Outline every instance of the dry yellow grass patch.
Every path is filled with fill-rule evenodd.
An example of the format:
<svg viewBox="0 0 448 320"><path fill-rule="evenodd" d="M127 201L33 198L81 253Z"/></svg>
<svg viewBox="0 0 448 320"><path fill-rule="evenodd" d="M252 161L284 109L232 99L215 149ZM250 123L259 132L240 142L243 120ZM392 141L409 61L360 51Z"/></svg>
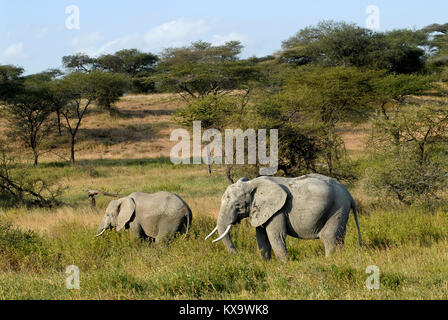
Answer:
<svg viewBox="0 0 448 320"><path fill-rule="evenodd" d="M338 128L338 132L341 136L345 144L346 150L350 152L351 151L362 151L365 149L366 143L371 131L371 125L367 123L362 124L355 126L352 124L344 123Z"/></svg>
<svg viewBox="0 0 448 320"><path fill-rule="evenodd" d="M12 222L14 226L24 231L34 231L40 234L45 234L57 226L65 224L72 224L83 225L87 227L93 227L98 225L102 218L103 213L94 211L87 207L80 209L75 209L68 207L64 207L53 210L36 210L17 209L8 211L2 214L3 218Z"/></svg>

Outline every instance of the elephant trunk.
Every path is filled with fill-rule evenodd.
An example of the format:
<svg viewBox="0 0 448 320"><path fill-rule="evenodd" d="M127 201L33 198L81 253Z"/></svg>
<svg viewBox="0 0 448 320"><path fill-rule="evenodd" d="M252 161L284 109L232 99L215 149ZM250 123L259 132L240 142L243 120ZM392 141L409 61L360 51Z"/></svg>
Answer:
<svg viewBox="0 0 448 320"><path fill-rule="evenodd" d="M234 245L231 239L230 232L230 228L232 227L233 223L227 223L220 217L218 220L217 230L220 236L218 239L222 240L222 241L229 252L232 254L236 253L236 250Z"/></svg>
<svg viewBox="0 0 448 320"><path fill-rule="evenodd" d="M101 222L101 223L98 228L98 235L97 233L96 237L99 237L104 234L104 233L110 225L110 219L106 218Z"/></svg>

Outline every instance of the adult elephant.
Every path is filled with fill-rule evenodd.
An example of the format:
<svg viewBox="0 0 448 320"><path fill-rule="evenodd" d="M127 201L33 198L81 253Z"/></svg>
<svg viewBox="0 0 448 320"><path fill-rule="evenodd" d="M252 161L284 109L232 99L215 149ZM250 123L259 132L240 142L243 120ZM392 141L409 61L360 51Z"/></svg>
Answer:
<svg viewBox="0 0 448 320"><path fill-rule="evenodd" d="M186 233L190 226L192 221L192 214L188 205L177 195L166 192L160 192L152 194L137 192L127 197L112 201L107 208L104 218L99 227L97 236L101 236L106 230L115 228L117 232L130 228L139 238L150 238L158 242L177 233Z"/></svg>
<svg viewBox="0 0 448 320"><path fill-rule="evenodd" d="M352 197L345 187L334 179L318 174L311 174L296 178L268 177L260 177L250 181L244 178L228 188L223 196L221 208L216 228L206 239L210 238L217 230L221 236L213 242L222 241L230 253L237 252L230 237L230 228L245 218L249 218L251 225L256 228L256 238L263 257L267 259L271 259L271 249L279 260L288 260L285 239L287 235L302 239L322 239L327 256L334 252L336 248L343 246L350 210L353 209L355 219L358 230L359 243L362 243L355 203Z"/></svg>

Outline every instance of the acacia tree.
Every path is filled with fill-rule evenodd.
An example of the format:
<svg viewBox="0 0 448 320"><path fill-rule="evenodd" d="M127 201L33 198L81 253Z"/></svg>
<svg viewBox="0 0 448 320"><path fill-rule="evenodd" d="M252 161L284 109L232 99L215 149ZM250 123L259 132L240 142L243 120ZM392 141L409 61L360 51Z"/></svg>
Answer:
<svg viewBox="0 0 448 320"><path fill-rule="evenodd" d="M117 112L113 105L116 102L124 95L129 86L129 82L127 77L121 74L116 73L104 72L95 72L92 76L94 82L94 86L96 98L96 103L101 107L109 111L110 115L113 115Z"/></svg>
<svg viewBox="0 0 448 320"><path fill-rule="evenodd" d="M372 103L376 100L372 83L385 73L380 71L362 70L351 67L338 67L330 68L316 67L314 68L303 68L295 70L288 74L284 93L289 99L292 111L296 114L302 114L302 119L311 124L318 133L327 169L330 175L335 175L334 169L343 155L344 144L336 130L339 123L366 120L373 109Z"/></svg>
<svg viewBox="0 0 448 320"><path fill-rule="evenodd" d="M277 129L279 136L279 168L287 176L298 176L313 172L318 172L317 162L323 151L317 130L306 122L302 111L291 94L282 90L271 90L267 91L263 90L262 94L256 95L251 107L251 112L245 117L252 128Z"/></svg>
<svg viewBox="0 0 448 320"><path fill-rule="evenodd" d="M82 121L93 103L103 106L108 105L109 107L121 97L124 93L124 89L127 82L121 77L114 74L98 71L94 71L90 73L77 72L69 74L62 78L54 81L53 89L58 93L59 101L64 103L60 112L65 120L66 126L71 138L70 158L73 165L75 162L75 148L76 140Z"/></svg>
<svg viewBox="0 0 448 320"><path fill-rule="evenodd" d="M188 47L167 49L163 52L158 72L154 78L156 82L160 82L165 90L178 93L187 103L187 107L176 114L178 122L189 127L193 121L203 121L203 126L207 128L223 129L224 125L228 125L235 121L234 115L238 113L242 117L244 107L247 105L254 81L258 80L261 74L254 61L240 61L238 57L242 49L241 43L234 41L229 42L222 46L213 46L209 43L200 41ZM211 168L207 164L207 172L211 174ZM240 90L235 95L229 95L236 90ZM227 175L230 180L230 166Z"/></svg>
<svg viewBox="0 0 448 320"><path fill-rule="evenodd" d="M439 151L446 149L448 140L448 110L447 105L425 104L405 105L400 112L391 114L387 117L383 114L378 114L373 120L373 133L369 144L373 152L373 157L381 164L371 168L367 175L369 184L374 191L381 195L384 191L388 194L392 194L401 202L408 205L418 203L428 206L434 206L443 196L443 191L448 180L448 162L445 154ZM397 132L392 136L390 132Z"/></svg>
<svg viewBox="0 0 448 320"><path fill-rule="evenodd" d="M76 54L62 57L62 63L63 67L71 72L84 72L89 73L97 69L98 67L97 63L97 59L91 57L83 53L76 53Z"/></svg>
<svg viewBox="0 0 448 320"><path fill-rule="evenodd" d="M75 162L75 150L76 138L82 121L92 103L96 97L94 88L92 85L92 79L91 74L87 74L78 72L67 75L63 79L56 81L55 90L57 90L65 97L65 105L63 105L60 112L65 120L67 130L70 135L70 159L73 165Z"/></svg>
<svg viewBox="0 0 448 320"><path fill-rule="evenodd" d="M14 96L17 91L20 90L23 84L23 79L22 75L24 71L23 68L18 67L10 65L0 65L0 101L4 101L4 100Z"/></svg>
<svg viewBox="0 0 448 320"><path fill-rule="evenodd" d="M119 77L115 74L121 74L123 78L128 77L131 82L134 91L141 93L146 93L154 89L154 83L149 77L154 73L159 58L155 54L143 52L137 49L125 49L112 54L106 54L102 55L97 58L93 58L86 54L80 53L63 57L62 62L64 68L71 72L80 72L89 73L97 71L101 71L113 74L116 80Z"/></svg>
<svg viewBox="0 0 448 320"><path fill-rule="evenodd" d="M424 48L428 43L428 38L425 32L417 30L395 30L383 33L374 31L344 22L322 21L316 26L312 26L302 29L294 36L283 42L283 51L280 55L280 60L293 65L304 65L311 64L323 66L346 66L363 67L373 69L386 69L391 72L402 73L413 73L423 71L426 57Z"/></svg>
<svg viewBox="0 0 448 320"><path fill-rule="evenodd" d="M240 61L238 55L241 53L242 47L240 43L236 41L229 42L222 46L213 46L209 43L200 41L194 43L188 47L166 49L162 54L161 60L158 73L154 78L156 82L160 82L163 88L166 90L177 93L188 102L192 100L204 97L208 95L225 95L237 89L244 90L250 92L250 82L256 80L260 77L260 73L255 64L248 61Z"/></svg>
<svg viewBox="0 0 448 320"><path fill-rule="evenodd" d="M54 76L59 73L53 70L21 78L20 85L13 90L13 94L8 94L3 98L8 117L10 128L8 135L12 136L20 141L22 145L32 150L34 158L34 165L38 165L38 160L42 150L42 145L49 135L52 124L51 115L54 111L52 102L50 98L50 89L49 84Z"/></svg>
<svg viewBox="0 0 448 320"><path fill-rule="evenodd" d="M63 76L63 72L58 69L49 69L49 70L36 74L26 77L28 83L32 83L39 88L42 99L44 99L50 104L52 109L56 116L57 127L59 136L62 136L62 129L60 109L65 103L62 95L56 90L54 90L54 80L55 80Z"/></svg>
<svg viewBox="0 0 448 320"><path fill-rule="evenodd" d="M415 95L417 96L423 94L433 87L434 89L433 77L419 75L393 74L389 74L377 79L373 84L378 107L376 112L381 114L384 121L387 121L401 113L406 111L405 101L411 95ZM395 126L396 122L392 121L384 128L388 128L389 133L394 140L396 145L399 143L401 127Z"/></svg>
<svg viewBox="0 0 448 320"><path fill-rule="evenodd" d="M146 76L154 72L155 67L159 57L151 53L146 53L136 49L124 49L126 50L121 50L113 54L103 55L97 59L97 64L103 71L107 71L115 73L121 73L126 74L133 78L141 76Z"/></svg>
<svg viewBox="0 0 448 320"><path fill-rule="evenodd" d="M10 131L9 129L8 135L12 136L20 141L24 146L29 148L32 150L34 158L34 165L37 166L42 144L47 139L51 129L51 123L48 121L53 111L51 104L45 98L40 90L32 89L27 89L22 92L15 95L15 97L7 101L6 105L6 109L9 115Z"/></svg>

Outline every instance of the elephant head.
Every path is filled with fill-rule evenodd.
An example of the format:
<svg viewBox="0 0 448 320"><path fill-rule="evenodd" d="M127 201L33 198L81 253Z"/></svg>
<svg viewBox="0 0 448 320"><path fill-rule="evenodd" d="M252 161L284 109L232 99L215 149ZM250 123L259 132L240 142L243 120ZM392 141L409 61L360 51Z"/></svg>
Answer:
<svg viewBox="0 0 448 320"><path fill-rule="evenodd" d="M221 236L213 242L217 242L222 240L227 249L231 253L237 253L230 236L230 231L232 227L243 219L248 217L252 227L259 227L266 223L273 215L283 208L286 202L287 194L280 185L267 178L260 178L250 181L244 177L233 185L229 186L223 196L217 226L206 239L210 238L216 231Z"/></svg>
<svg viewBox="0 0 448 320"><path fill-rule="evenodd" d="M100 225L98 229L99 234L96 236L98 237L102 235L106 230L116 228L116 231L120 231L125 228L127 223L130 222L134 215L136 206L135 201L131 197L127 197L121 199L112 201L108 206L103 220Z"/></svg>

